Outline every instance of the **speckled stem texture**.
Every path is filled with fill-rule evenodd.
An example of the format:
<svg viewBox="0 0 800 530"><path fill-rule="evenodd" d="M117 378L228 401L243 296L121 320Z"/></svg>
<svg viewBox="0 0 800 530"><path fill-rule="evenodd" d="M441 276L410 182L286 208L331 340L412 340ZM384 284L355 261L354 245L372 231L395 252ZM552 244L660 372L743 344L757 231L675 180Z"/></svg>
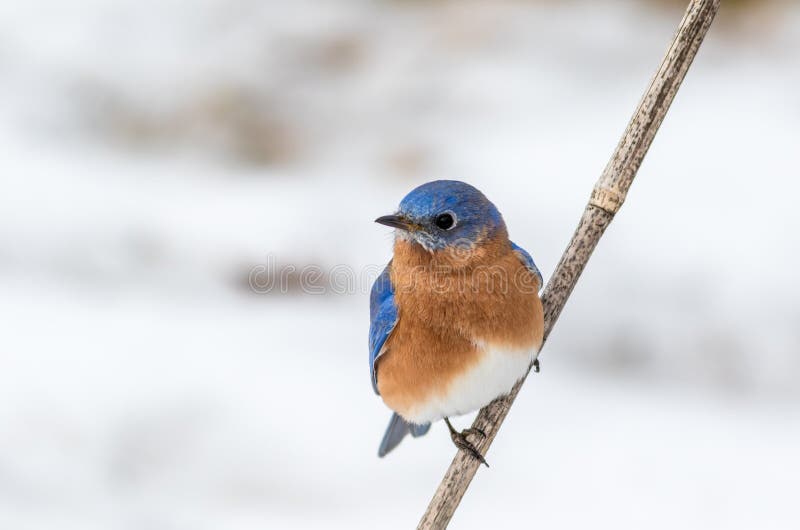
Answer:
<svg viewBox="0 0 800 530"><path fill-rule="evenodd" d="M629 188L650 145L688 69L691 64L718 9L720 0L692 0L661 64L604 171L595 186L575 232L556 269L545 288L542 296L544 307L544 338L549 335L589 258L604 232L623 203ZM453 460L419 524L418 529L439 529L446 528L468 487L480 464L476 459L460 450ZM485 432L487 436L476 444L481 453L486 454L525 379L515 385L509 396L496 400L481 410L472 426Z"/></svg>

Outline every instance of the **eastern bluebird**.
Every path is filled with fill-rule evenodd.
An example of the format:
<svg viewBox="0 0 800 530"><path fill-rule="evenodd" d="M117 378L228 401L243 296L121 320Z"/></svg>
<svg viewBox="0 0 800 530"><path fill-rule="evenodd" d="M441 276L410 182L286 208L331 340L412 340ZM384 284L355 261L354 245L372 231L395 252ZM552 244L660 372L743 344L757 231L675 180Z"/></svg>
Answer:
<svg viewBox="0 0 800 530"><path fill-rule="evenodd" d="M369 337L370 367L373 389L394 412L379 449L379 456L387 455L410 432L415 438L426 434L432 422L444 418L456 447L467 451L484 463L483 457L466 436L484 434L472 428L457 433L448 417L471 412L508 393L533 365L538 368L536 359L543 340L543 309L538 293L542 285L542 277L529 253L510 241L501 213L479 190L463 182L439 180L419 186L404 197L396 214L379 217L375 222L395 228L393 257L372 287L370 303L371 320Z"/></svg>

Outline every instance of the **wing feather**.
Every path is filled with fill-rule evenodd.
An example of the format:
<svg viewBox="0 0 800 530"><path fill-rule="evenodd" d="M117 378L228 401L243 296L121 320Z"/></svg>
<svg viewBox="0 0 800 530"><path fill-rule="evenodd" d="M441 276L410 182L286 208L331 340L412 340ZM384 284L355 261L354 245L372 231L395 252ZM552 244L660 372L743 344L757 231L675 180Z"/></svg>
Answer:
<svg viewBox="0 0 800 530"><path fill-rule="evenodd" d="M376 363L383 351L383 346L397 323L398 313L394 297L394 289L390 279L389 272L391 265L391 261L373 284L370 299L370 320L369 343L370 356L369 360L371 380L375 393L379 394L377 383Z"/></svg>
<svg viewBox="0 0 800 530"><path fill-rule="evenodd" d="M522 262L536 277L538 279L539 289L543 288L543 278L539 270L535 264L533 259L529 253L521 247L517 245L513 242L511 242L511 247L517 254Z"/></svg>

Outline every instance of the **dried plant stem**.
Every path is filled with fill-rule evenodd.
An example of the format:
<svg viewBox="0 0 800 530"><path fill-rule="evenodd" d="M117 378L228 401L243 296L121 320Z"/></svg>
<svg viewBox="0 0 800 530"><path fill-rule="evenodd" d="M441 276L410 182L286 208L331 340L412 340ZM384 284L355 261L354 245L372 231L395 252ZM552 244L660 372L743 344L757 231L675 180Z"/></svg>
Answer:
<svg viewBox="0 0 800 530"><path fill-rule="evenodd" d="M603 173L596 184L576 230L555 271L543 292L545 340L556 322L592 252L623 202L641 163L686 73L694 58L719 7L720 0L691 0L675 36L662 62ZM478 460L460 450L453 460L419 524L418 529L441 529L447 526L480 465ZM496 435L525 379L516 384L509 396L496 400L481 410L472 426L487 434L477 446L485 454Z"/></svg>

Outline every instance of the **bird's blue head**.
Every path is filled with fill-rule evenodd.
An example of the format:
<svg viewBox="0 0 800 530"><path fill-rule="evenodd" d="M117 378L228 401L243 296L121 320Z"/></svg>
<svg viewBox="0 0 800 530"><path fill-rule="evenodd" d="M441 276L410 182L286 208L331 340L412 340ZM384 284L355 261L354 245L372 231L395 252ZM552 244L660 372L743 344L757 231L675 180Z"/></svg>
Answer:
<svg viewBox="0 0 800 530"><path fill-rule="evenodd" d="M437 180L422 185L413 190L401 201L399 209L396 214L379 217L375 222L396 228L398 237L418 243L431 253L452 246L474 245L501 232L505 233L505 225L501 215L497 209L479 190L461 181Z"/></svg>

